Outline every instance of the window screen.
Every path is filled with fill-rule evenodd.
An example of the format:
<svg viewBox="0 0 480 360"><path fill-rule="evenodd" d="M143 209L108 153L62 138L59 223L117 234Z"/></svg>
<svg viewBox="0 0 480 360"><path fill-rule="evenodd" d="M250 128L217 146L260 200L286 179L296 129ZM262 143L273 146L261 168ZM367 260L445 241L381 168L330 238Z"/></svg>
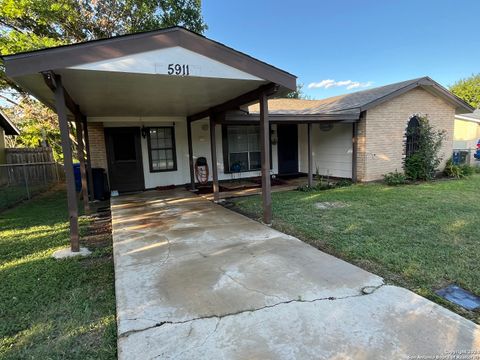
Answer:
<svg viewBox="0 0 480 360"><path fill-rule="evenodd" d="M228 167L231 172L238 172L255 170L259 170L261 168L260 137L260 131L259 126L243 125L236 126L227 126L227 133L228 155Z"/></svg>
<svg viewBox="0 0 480 360"><path fill-rule="evenodd" d="M174 127L156 127L149 129L148 136L150 167L150 172L165 171L172 171L177 169L175 146Z"/></svg>

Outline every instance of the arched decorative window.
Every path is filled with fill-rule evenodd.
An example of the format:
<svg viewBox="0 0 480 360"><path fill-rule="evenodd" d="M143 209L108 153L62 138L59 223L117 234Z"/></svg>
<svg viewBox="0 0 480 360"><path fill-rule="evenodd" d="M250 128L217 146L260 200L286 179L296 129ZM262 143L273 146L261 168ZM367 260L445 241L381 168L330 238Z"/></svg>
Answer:
<svg viewBox="0 0 480 360"><path fill-rule="evenodd" d="M408 157L414 154L418 149L419 143L418 144L419 136L420 121L417 116L413 116L409 121L406 133L406 156Z"/></svg>

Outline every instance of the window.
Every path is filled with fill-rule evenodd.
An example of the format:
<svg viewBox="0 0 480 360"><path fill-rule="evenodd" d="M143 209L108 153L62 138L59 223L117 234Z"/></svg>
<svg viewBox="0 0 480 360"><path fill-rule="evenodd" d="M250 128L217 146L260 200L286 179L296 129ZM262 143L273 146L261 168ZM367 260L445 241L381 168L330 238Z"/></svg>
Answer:
<svg viewBox="0 0 480 360"><path fill-rule="evenodd" d="M113 150L114 148L113 154L116 162L127 161L136 161L136 149L135 138L134 134L126 133L119 133L112 136L113 142Z"/></svg>
<svg viewBox="0 0 480 360"><path fill-rule="evenodd" d="M224 146L225 168L226 172L241 172L257 170L261 169L260 133L260 129L259 126L251 125L237 125L233 126L226 126L226 132L224 129Z"/></svg>
<svg viewBox="0 0 480 360"><path fill-rule="evenodd" d="M175 147L175 136L173 127L157 127L153 128L149 128L148 135L148 146L149 156L150 172L173 171L177 170L176 154Z"/></svg>
<svg viewBox="0 0 480 360"><path fill-rule="evenodd" d="M408 157L414 154L418 149L419 143L418 145L419 131L420 123L418 118L416 116L411 118L408 124L406 135L406 156Z"/></svg>

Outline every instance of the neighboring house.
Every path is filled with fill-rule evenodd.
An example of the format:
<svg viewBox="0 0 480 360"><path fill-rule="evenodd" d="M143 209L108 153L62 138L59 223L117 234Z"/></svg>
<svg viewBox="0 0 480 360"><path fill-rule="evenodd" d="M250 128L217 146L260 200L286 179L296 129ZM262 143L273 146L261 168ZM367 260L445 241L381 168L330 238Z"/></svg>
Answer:
<svg viewBox="0 0 480 360"><path fill-rule="evenodd" d="M477 145L480 141L480 109L476 109L473 113L461 114L455 116L453 151L459 153L459 160L462 161L465 157L465 161L470 164L475 164L479 162L473 157L477 150Z"/></svg>
<svg viewBox="0 0 480 360"><path fill-rule="evenodd" d="M4 164L6 160L5 151L6 146L6 142L5 135L15 136L20 134L19 130L4 113L0 109L0 164Z"/></svg>

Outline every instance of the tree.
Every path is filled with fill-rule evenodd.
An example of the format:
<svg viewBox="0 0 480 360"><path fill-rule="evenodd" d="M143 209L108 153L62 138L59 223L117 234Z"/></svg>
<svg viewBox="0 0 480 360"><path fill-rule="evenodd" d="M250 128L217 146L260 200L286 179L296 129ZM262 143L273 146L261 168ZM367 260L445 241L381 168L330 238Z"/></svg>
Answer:
<svg viewBox="0 0 480 360"><path fill-rule="evenodd" d="M178 25L183 26L195 32L202 33L207 27L203 20L201 13L201 0L64 0L60 2L52 0L0 0L0 50L1 54L7 54L102 38ZM2 69L0 76L0 89L12 88L22 91L6 78Z"/></svg>
<svg viewBox="0 0 480 360"><path fill-rule="evenodd" d="M9 107L6 111L8 116L17 120L16 124L21 131L21 136L7 138L7 145L10 147L38 147L40 143L45 141L52 149L55 161L62 161L63 157L62 152L59 127L58 127L56 114L51 110L32 97L23 97L21 102L16 106Z"/></svg>
<svg viewBox="0 0 480 360"><path fill-rule="evenodd" d="M60 1L50 0L0 0L0 52L5 55L61 45L151 30L179 25L198 33L203 33L207 27L201 14L201 0L64 0ZM21 131L21 135L15 139L15 146L37 146L40 140L45 139L53 148L55 159L61 159L60 137L55 114L39 102L33 99L19 87L5 76L4 66L0 63L0 97L12 104L7 111Z"/></svg>
<svg viewBox="0 0 480 360"><path fill-rule="evenodd" d="M304 84L297 84L297 86L296 90L289 93L284 97L294 99L300 99L309 100L312 98L304 93L303 90Z"/></svg>
<svg viewBox="0 0 480 360"><path fill-rule="evenodd" d="M480 73L471 76L467 78L461 79L451 86L450 85L450 90L456 95L475 108L480 108Z"/></svg>

